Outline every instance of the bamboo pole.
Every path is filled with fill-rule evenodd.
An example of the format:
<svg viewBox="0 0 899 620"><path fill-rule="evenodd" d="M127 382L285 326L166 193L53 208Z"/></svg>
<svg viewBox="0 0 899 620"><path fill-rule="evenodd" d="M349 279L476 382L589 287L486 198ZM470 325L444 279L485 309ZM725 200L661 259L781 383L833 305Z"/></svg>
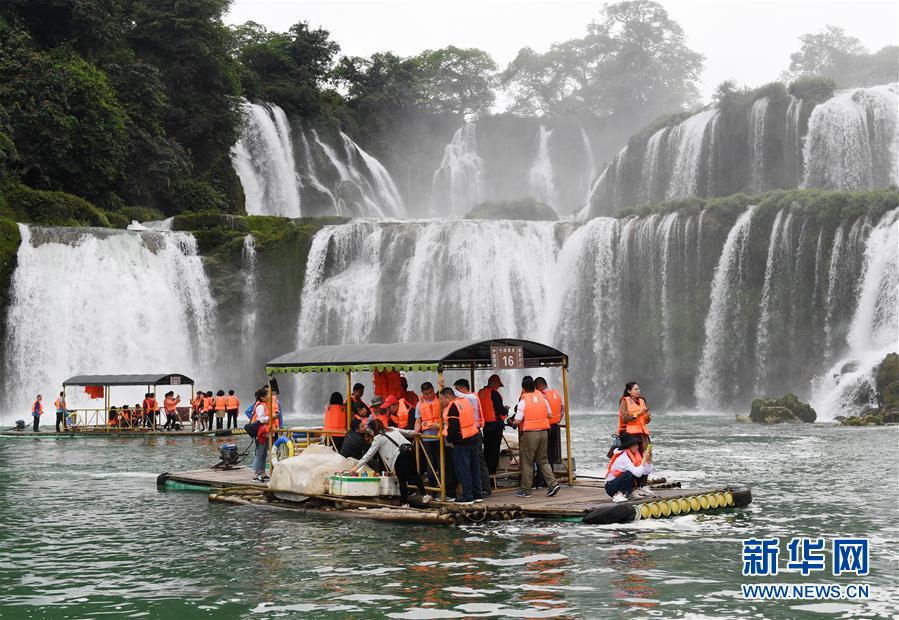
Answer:
<svg viewBox="0 0 899 620"><path fill-rule="evenodd" d="M440 467L440 476L439 480L440 492L440 501L443 502L446 500L446 494L445 471L446 467L445 456L445 443L443 429L443 413L442 411L438 418L439 455ZM438 372L438 400L439 398L439 392L443 390L445 386L442 368Z"/></svg>
<svg viewBox="0 0 899 620"><path fill-rule="evenodd" d="M268 395L268 432L266 440L268 445L267 464L270 472L272 470L272 453L273 443L272 428L274 419L273 396L271 381L271 376L267 375ZM264 470L262 474L266 474Z"/></svg>
<svg viewBox="0 0 899 620"><path fill-rule="evenodd" d="M564 398L565 420L566 442L567 466L568 484L573 486L573 464L571 450L570 416L569 395L567 377L567 357L562 366L562 375Z"/></svg>
<svg viewBox="0 0 899 620"><path fill-rule="evenodd" d="M352 417L352 394L351 371L346 371L347 387L346 405L347 409L347 432L349 432L351 427Z"/></svg>

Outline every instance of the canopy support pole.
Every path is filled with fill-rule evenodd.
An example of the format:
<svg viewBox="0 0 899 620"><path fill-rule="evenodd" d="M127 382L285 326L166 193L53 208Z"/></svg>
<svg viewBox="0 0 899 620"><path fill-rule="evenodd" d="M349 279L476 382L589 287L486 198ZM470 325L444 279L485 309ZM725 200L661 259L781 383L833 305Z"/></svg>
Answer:
<svg viewBox="0 0 899 620"><path fill-rule="evenodd" d="M274 400L271 383L271 376L267 375L268 397L268 433L266 439L268 446L267 465L268 463L269 473L273 471L272 463L273 455L272 450L273 446L272 425L273 427L274 413L273 404ZM266 474L264 470L262 474Z"/></svg>
<svg viewBox="0 0 899 620"><path fill-rule="evenodd" d="M470 369L470 389L472 393L477 393L477 388L475 382L475 367L473 362Z"/></svg>
<svg viewBox="0 0 899 620"><path fill-rule="evenodd" d="M440 487L440 501L445 503L446 497L445 471L446 467L445 456L445 445L443 429L443 416L442 411L438 418L439 455L440 469L439 485ZM443 390L445 385L442 369L438 369L438 400L439 398L439 392Z"/></svg>
<svg viewBox="0 0 899 620"><path fill-rule="evenodd" d="M566 438L567 469L568 481L568 485L573 485L573 463L571 451L570 413L569 400L569 394L567 378L567 358L562 366L562 375L564 398L565 424Z"/></svg>
<svg viewBox="0 0 899 620"><path fill-rule="evenodd" d="M347 415L346 418L347 432L350 432L352 417L352 386L351 371L346 371L346 385L347 389L346 394L346 410Z"/></svg>

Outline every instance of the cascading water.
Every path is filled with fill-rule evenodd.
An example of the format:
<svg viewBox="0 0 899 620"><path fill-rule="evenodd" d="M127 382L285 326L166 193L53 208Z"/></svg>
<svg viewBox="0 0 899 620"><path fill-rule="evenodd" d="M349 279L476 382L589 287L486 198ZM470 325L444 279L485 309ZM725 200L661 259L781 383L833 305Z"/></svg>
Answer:
<svg viewBox="0 0 899 620"><path fill-rule="evenodd" d="M20 225L22 241L18 251L18 264L12 279L3 380L4 412L20 415L27 410L35 394L43 391L46 397L69 376L79 374L181 372L201 381L211 378L213 369L215 306L193 237L185 233L129 232L98 229L39 228ZM73 398L70 406L78 403L79 398Z"/></svg>
<svg viewBox="0 0 899 620"><path fill-rule="evenodd" d="M719 112L714 109L708 109L692 116L671 130L669 141L672 147L669 153L671 170L671 175L665 195L667 199L681 198L697 194L702 167L708 160L708 149L703 147L707 144L709 124L717 118Z"/></svg>
<svg viewBox="0 0 899 620"><path fill-rule="evenodd" d="M244 238L242 252L244 282L243 291L243 302L241 330L245 346L251 346L254 341L257 317L257 297L259 293L257 280L256 251L256 241L252 234L247 234Z"/></svg>
<svg viewBox="0 0 899 620"><path fill-rule="evenodd" d="M670 128L666 127L659 130L652 135L647 143L641 177L640 201L648 204L654 202L664 195L665 191L664 187L665 161L664 150L666 141Z"/></svg>
<svg viewBox="0 0 899 620"><path fill-rule="evenodd" d="M743 288L748 268L746 260L752 216L756 207L749 207L737 220L728 235L715 270L712 287L710 306L705 321L705 342L696 380L695 398L697 402L719 407L728 405L733 394L727 383L739 375L739 361L745 350L747 323L740 304L735 299Z"/></svg>
<svg viewBox="0 0 899 620"><path fill-rule="evenodd" d="M885 214L867 238L861 284L857 291L858 301L847 335L845 356L815 381L811 402L823 420L831 420L839 415L853 415L867 406L876 406L874 372L887 353L894 352L899 348L899 208Z"/></svg>
<svg viewBox="0 0 899 620"><path fill-rule="evenodd" d="M340 136L347 154L348 161L355 169L356 155L361 158L368 172L368 177L372 183L376 196L375 200L381 205L381 210L390 217L401 217L405 215L405 208L398 189L390 175L380 162L364 150L344 133L340 132Z"/></svg>
<svg viewBox="0 0 899 620"><path fill-rule="evenodd" d="M432 200L434 212L445 215L463 215L483 200L483 163L477 152L476 123L470 122L462 125L454 134L450 143L446 145L440 167L435 171L432 181Z"/></svg>
<svg viewBox="0 0 899 620"><path fill-rule="evenodd" d="M553 132L541 124L536 142L536 150L533 162L528 175L531 194L537 201L550 206L556 206L556 189L552 163L550 158L551 140Z"/></svg>
<svg viewBox="0 0 899 620"><path fill-rule="evenodd" d="M841 93L812 110L804 151L805 173L802 186L837 190L877 188L899 182L899 106L899 85L893 84L853 90Z"/></svg>
<svg viewBox="0 0 899 620"><path fill-rule="evenodd" d="M749 145L750 177L751 189L756 192L762 192L765 188L765 146L767 113L769 97L763 97L753 102L750 110L749 127Z"/></svg>
<svg viewBox="0 0 899 620"><path fill-rule="evenodd" d="M245 119L241 136L232 150L232 162L243 187L247 212L254 215L278 215L288 217L301 217L299 181L297 176L292 143L290 125L283 110L275 105L244 102L242 108Z"/></svg>

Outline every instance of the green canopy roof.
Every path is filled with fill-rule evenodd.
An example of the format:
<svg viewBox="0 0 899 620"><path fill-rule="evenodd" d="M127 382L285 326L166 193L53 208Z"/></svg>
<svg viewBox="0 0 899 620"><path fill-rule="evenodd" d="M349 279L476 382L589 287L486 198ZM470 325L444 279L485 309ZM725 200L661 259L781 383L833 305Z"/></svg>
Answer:
<svg viewBox="0 0 899 620"><path fill-rule="evenodd" d="M434 371L446 369L492 369L491 346L522 346L525 367L567 366L567 356L559 350L544 344L526 340L500 338L486 340L326 345L302 349L279 357L265 364L268 375L283 373L334 372L351 372L381 370Z"/></svg>
<svg viewBox="0 0 899 620"><path fill-rule="evenodd" d="M193 379L181 374L158 374L96 375L81 375L72 377L63 382L63 386L128 386L171 385L194 384Z"/></svg>

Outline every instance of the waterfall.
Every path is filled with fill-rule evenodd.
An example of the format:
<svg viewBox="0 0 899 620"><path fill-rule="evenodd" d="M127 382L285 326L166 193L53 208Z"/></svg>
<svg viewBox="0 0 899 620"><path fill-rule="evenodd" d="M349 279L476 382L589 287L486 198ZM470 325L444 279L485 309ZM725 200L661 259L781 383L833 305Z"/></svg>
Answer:
<svg viewBox="0 0 899 620"><path fill-rule="evenodd" d="M244 283L242 293L243 299L241 331L244 345L252 348L256 331L257 313L257 298L259 294L257 279L256 256L256 242L253 234L247 234L243 239L242 256Z"/></svg>
<svg viewBox="0 0 899 620"><path fill-rule="evenodd" d="M789 181L791 186L797 186L801 183L802 160L802 137L800 123L803 107L803 100L791 95L787 110L785 123L786 133L784 143L784 161L792 167Z"/></svg>
<svg viewBox="0 0 899 620"><path fill-rule="evenodd" d="M661 322L663 365L665 376L670 376L673 371L674 349L672 319L672 286L673 256L675 240L674 236L680 213L674 212L665 216L658 230L658 236L657 244L662 247L660 272L661 286L659 297L661 308Z"/></svg>
<svg viewBox="0 0 899 620"><path fill-rule="evenodd" d="M433 211L442 215L463 215L483 200L483 163L477 152L476 124L468 121L455 132L449 144L446 145L440 166L435 172L432 179L432 193Z"/></svg>
<svg viewBox="0 0 899 620"><path fill-rule="evenodd" d="M313 157L309 142L305 131L301 129L300 134L302 149L302 168L304 172L304 178L307 186L319 192L327 198L335 213L339 214L337 201L332 191L320 180L315 161Z"/></svg>
<svg viewBox="0 0 899 620"><path fill-rule="evenodd" d="M244 190L247 213L255 215L278 215L288 217L301 217L299 181L296 172L290 126L283 109L275 105L243 102L242 109L245 119L241 135L231 154L233 164Z"/></svg>
<svg viewBox="0 0 899 620"><path fill-rule="evenodd" d="M702 167L708 163L708 149L704 149L710 123L718 118L719 112L714 109L708 109L691 116L671 130L669 142L672 146L670 163L671 175L665 197L669 199L682 198L697 194Z"/></svg>
<svg viewBox="0 0 899 620"><path fill-rule="evenodd" d="M755 207L749 207L737 220L729 232L714 273L709 309L705 321L705 339L701 361L696 379L695 397L697 402L719 407L728 404L730 390L725 382L734 380L739 374L740 357L745 353L746 323L740 312L740 305L734 298L742 291L746 278L748 266L746 261L750 228Z"/></svg>
<svg viewBox="0 0 899 620"><path fill-rule="evenodd" d="M754 101L750 109L749 126L749 144L750 150L749 157L750 165L751 189L755 192L762 192L765 188L765 145L767 113L769 100L767 96Z"/></svg>
<svg viewBox="0 0 899 620"><path fill-rule="evenodd" d="M858 300L846 338L847 354L815 381L812 403L819 415L819 419L828 420L840 415L850 415L858 412L866 406L876 406L874 372L887 353L895 352L899 343L899 209L895 209L884 215L867 237L860 288L856 289Z"/></svg>
<svg viewBox="0 0 899 620"><path fill-rule="evenodd" d="M355 168L355 156L358 155L363 161L369 177L374 184L374 190L383 212L392 217L405 217L405 208L398 189L389 173L379 161L364 150L344 133L340 132L340 136L347 154L348 160Z"/></svg>
<svg viewBox="0 0 899 620"><path fill-rule="evenodd" d="M755 354L756 376L755 391L759 392L767 385L770 372L768 368L772 345L772 332L776 329L772 324L773 317L778 316L773 307L783 301L783 297L789 297L791 291L795 291L793 275L792 222L793 215L782 210L776 215L770 234L756 337ZM787 334L779 333L784 338L775 338L775 341L784 342Z"/></svg>
<svg viewBox="0 0 899 620"><path fill-rule="evenodd" d="M6 360L3 375L4 411L19 417L27 411L35 393L43 393L47 402L64 379L76 374L181 372L202 381L212 378L215 307L193 236L183 233L132 232L95 229L42 228L20 225L21 243L11 285L11 298L7 319Z"/></svg>
<svg viewBox="0 0 899 620"><path fill-rule="evenodd" d="M805 166L803 186L836 190L877 188L899 183L899 159L897 155L899 136L899 85L892 84L846 91L815 107L811 114L803 155Z"/></svg>
<svg viewBox="0 0 899 620"><path fill-rule="evenodd" d="M545 126L541 124L537 138L537 146L534 159L528 175L530 191L532 195L537 201L552 207L556 207L556 193L553 169L550 157L551 139L553 130L547 130Z"/></svg>
<svg viewBox="0 0 899 620"><path fill-rule="evenodd" d="M585 164L584 168L585 172L583 178L583 191L589 192L597 174L597 170L595 160L592 144L588 134L584 128L580 127L581 142L583 147Z"/></svg>
<svg viewBox="0 0 899 620"><path fill-rule="evenodd" d="M652 135L647 143L643 162L641 178L640 201L646 204L654 202L664 196L664 178L666 158L664 152L666 141L670 128L666 127L659 130Z"/></svg>

